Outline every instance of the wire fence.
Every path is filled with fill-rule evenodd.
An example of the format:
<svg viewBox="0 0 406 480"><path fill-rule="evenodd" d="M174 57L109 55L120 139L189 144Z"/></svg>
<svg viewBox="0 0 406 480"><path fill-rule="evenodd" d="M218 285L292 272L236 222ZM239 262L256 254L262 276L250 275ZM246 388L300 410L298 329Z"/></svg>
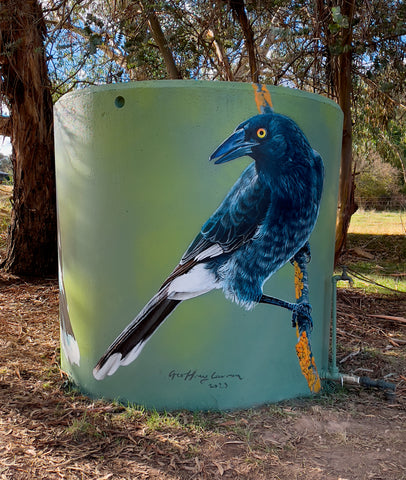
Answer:
<svg viewBox="0 0 406 480"><path fill-rule="evenodd" d="M406 195L397 195L393 196L365 197L356 197L355 199L359 209L367 210L388 211L406 211Z"/></svg>

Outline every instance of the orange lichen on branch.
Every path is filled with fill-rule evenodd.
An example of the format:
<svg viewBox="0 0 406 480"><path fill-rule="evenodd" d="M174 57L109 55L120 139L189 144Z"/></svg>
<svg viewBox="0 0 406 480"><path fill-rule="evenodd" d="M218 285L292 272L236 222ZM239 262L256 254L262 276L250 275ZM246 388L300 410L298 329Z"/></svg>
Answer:
<svg viewBox="0 0 406 480"><path fill-rule="evenodd" d="M294 265L294 270L295 274L294 275L295 291L295 295L296 299L300 299L302 295L303 287L304 289L303 277L304 277L303 273L300 268L299 264L295 260Z"/></svg>
<svg viewBox="0 0 406 480"><path fill-rule="evenodd" d="M259 84L252 84L255 94L255 100L259 113L266 113L267 111L272 109L273 105L272 106L271 96L268 90L265 85Z"/></svg>
<svg viewBox="0 0 406 480"><path fill-rule="evenodd" d="M296 345L296 350L301 370L307 381L309 388L312 393L317 393L321 390L321 385L320 378L318 374L316 365L311 351L309 342L305 331L303 331L300 336L298 341Z"/></svg>

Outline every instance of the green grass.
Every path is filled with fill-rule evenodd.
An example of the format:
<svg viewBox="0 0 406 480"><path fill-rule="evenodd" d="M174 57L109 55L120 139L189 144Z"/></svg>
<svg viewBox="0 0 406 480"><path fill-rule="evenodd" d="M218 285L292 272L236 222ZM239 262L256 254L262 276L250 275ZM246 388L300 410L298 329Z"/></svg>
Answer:
<svg viewBox="0 0 406 480"><path fill-rule="evenodd" d="M73 420L70 426L66 428L66 433L72 437L76 441L85 439L89 440L99 438L102 436L102 432L98 429L94 421L90 416L88 419L88 415L85 411L79 418Z"/></svg>
<svg viewBox="0 0 406 480"><path fill-rule="evenodd" d="M354 287L361 289L367 293L406 293L406 212L388 212L362 211L356 213L352 218L347 243L347 249L348 253L344 258L342 263L348 267L348 272L354 281ZM339 286L348 286L343 283L339 283ZM338 268L336 273L341 273Z"/></svg>
<svg viewBox="0 0 406 480"><path fill-rule="evenodd" d="M150 431L156 431L165 430L168 428L182 428L182 425L179 420L179 416L171 413L165 412L160 413L156 411L152 411L147 414L146 420L146 425Z"/></svg>

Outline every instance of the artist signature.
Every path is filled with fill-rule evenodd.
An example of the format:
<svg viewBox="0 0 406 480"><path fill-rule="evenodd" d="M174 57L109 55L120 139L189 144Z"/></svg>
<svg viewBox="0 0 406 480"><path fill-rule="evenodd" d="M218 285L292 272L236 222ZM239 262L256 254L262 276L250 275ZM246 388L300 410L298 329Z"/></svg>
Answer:
<svg viewBox="0 0 406 480"><path fill-rule="evenodd" d="M210 373L199 372L198 370L189 369L188 371L180 372L173 370L169 372L168 376L171 381L180 380L186 382L194 383L196 382L202 385L205 385L210 388L219 389L225 389L229 387L229 382L234 380L241 381L244 379L240 374L236 373L231 373L223 374L213 371Z"/></svg>

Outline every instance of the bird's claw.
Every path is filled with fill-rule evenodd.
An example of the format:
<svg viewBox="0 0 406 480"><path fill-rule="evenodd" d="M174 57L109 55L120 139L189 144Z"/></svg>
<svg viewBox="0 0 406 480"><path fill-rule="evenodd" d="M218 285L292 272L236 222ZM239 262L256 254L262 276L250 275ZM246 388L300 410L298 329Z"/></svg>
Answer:
<svg viewBox="0 0 406 480"><path fill-rule="evenodd" d="M298 327L300 332L304 331L311 332L313 328L313 323L311 315L312 308L309 303L297 303L292 311L292 327Z"/></svg>

